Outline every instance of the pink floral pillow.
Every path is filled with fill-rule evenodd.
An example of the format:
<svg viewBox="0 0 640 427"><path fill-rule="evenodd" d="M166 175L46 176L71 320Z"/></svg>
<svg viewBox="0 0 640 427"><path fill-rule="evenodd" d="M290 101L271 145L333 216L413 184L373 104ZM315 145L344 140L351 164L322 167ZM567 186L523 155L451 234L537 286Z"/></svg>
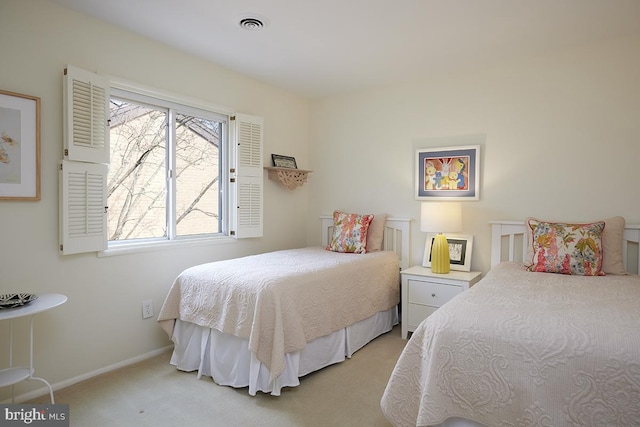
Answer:
<svg viewBox="0 0 640 427"><path fill-rule="evenodd" d="M604 221L587 224L576 224L545 222L530 218L527 222L531 230L533 255L532 263L527 269L531 271L590 276L606 275L602 270L603 250L601 235L605 225Z"/></svg>
<svg viewBox="0 0 640 427"><path fill-rule="evenodd" d="M332 239L329 245L326 249L334 252L357 253L366 253L367 235L369 227L375 215L363 215L346 213L339 211L335 211L333 215L333 232Z"/></svg>

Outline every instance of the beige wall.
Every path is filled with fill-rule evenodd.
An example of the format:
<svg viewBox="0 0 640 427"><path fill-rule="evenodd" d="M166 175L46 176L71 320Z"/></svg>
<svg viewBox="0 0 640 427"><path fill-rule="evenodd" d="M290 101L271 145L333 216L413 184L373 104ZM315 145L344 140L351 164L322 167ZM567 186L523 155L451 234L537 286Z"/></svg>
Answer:
<svg viewBox="0 0 640 427"><path fill-rule="evenodd" d="M168 338L153 319L141 320L141 301L152 298L157 313L174 278L184 268L199 263L276 249L306 245L306 223L308 204L308 187L290 191L265 178L265 237L229 244L98 258L93 254L62 256L58 255L58 163L62 156L62 71L66 63L180 95L201 100L265 118L265 165L271 165L270 153L294 155L300 168L308 168L308 100L291 94L70 11L44 0L1 0L0 5L0 89L41 97L42 199L38 202L0 201L1 236L0 241L0 293L17 291L41 293L54 292L66 294L70 301L61 307L36 317L36 374L58 384L169 345ZM1 322L0 329L0 368L7 366L8 322ZM16 395L28 393L43 386L38 381L16 385ZM0 390L0 402L9 396L10 387ZM17 331L26 332L25 322L16 322Z"/></svg>
<svg viewBox="0 0 640 427"><path fill-rule="evenodd" d="M414 153L416 148L480 143L482 152L480 201L463 203L464 233L476 237L471 268L487 272L490 264L490 220L523 220L526 216L579 221L621 215L630 223L640 224L640 202L637 173L640 156L640 37L520 59L366 92L323 99L312 102L310 161L315 174L311 183L310 218L337 209L371 213L386 212L392 215L412 218L412 263L420 263L424 252L425 235L419 231L420 202L414 199ZM308 227L310 242L314 239L314 227Z"/></svg>
<svg viewBox="0 0 640 427"><path fill-rule="evenodd" d="M0 202L1 235L0 258L2 265L0 291L60 292L70 296L67 305L36 317L36 373L58 385L166 346L170 342L153 320L141 320L141 300L152 299L158 310L175 276L184 268L199 263L280 248L319 243L317 216L337 209L388 214L418 219L420 203L414 200L413 167L415 148L482 143L481 201L464 203L464 232L476 236L472 268L486 272L489 267L489 221L493 219L522 219L528 215L571 220L587 220L620 214L633 223L640 223L640 199L635 185L640 147L640 37L506 62L366 92L309 101L59 7L44 0L3 0L0 4L0 88L42 98L42 200L38 202ZM265 164L269 164L271 152L295 156L300 168L315 170L306 186L292 192L265 180L265 237L223 246L211 246L101 258L94 255L58 256L58 191L57 166L62 151L62 69L66 63L265 117ZM423 254L425 237L414 220L412 238L412 262L419 263ZM19 384L16 394L29 393L42 384ZM0 343L7 339L7 325L0 324ZM0 352L0 368L6 365L5 352ZM0 402L9 395L0 389Z"/></svg>

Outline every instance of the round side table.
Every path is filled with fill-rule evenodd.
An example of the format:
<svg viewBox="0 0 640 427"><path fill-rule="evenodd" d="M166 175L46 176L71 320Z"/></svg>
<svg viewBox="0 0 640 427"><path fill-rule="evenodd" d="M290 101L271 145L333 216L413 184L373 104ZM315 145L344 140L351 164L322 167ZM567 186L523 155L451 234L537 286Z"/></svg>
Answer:
<svg viewBox="0 0 640 427"><path fill-rule="evenodd" d="M48 386L52 405L54 402L53 389L49 382L42 378L33 376L34 372L33 361L33 322L35 314L46 311L63 304L67 301L67 296L59 294L42 294L34 301L26 305L15 308L9 308L0 310L0 321L5 320L10 320L9 367L4 369L0 370L0 387L12 385L25 380L38 380L43 382ZM13 319L30 316L30 354L28 367L13 367ZM12 389L12 403L14 403L14 395Z"/></svg>

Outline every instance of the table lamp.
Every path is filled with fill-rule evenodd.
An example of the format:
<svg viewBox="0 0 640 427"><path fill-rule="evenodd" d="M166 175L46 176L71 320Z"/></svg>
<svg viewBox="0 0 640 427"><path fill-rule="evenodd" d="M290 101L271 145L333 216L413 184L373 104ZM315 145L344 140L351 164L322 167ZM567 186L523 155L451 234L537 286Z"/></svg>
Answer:
<svg viewBox="0 0 640 427"><path fill-rule="evenodd" d="M446 274L450 272L450 256L449 247L447 239L443 233L448 232L458 232L462 230L461 209L461 204L453 202L426 202L421 204L421 231L428 232L438 233L434 239L431 248L431 269L433 273L442 274ZM432 243L427 239L426 245L430 245ZM425 246L425 251L429 247Z"/></svg>

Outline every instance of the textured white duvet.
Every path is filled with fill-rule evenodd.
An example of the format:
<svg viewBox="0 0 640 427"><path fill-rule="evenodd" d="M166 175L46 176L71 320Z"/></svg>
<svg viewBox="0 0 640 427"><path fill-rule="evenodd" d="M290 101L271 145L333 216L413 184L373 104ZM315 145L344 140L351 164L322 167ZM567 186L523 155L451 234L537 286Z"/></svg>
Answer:
<svg viewBox="0 0 640 427"><path fill-rule="evenodd" d="M284 370L286 353L302 350L307 343L397 305L399 301L399 260L395 253L386 251L364 254L349 254L330 252L321 247L306 248L280 251L205 264L189 268L179 275L172 286L157 319L171 337L176 318L249 340L249 349L271 371L271 381Z"/></svg>
<svg viewBox="0 0 640 427"><path fill-rule="evenodd" d="M416 329L396 365L383 396L381 404L384 414L395 426L434 425L454 416L476 421L488 426L640 426L640 275L585 277L526 272L520 264L502 263L492 269L483 280L439 309Z"/></svg>

